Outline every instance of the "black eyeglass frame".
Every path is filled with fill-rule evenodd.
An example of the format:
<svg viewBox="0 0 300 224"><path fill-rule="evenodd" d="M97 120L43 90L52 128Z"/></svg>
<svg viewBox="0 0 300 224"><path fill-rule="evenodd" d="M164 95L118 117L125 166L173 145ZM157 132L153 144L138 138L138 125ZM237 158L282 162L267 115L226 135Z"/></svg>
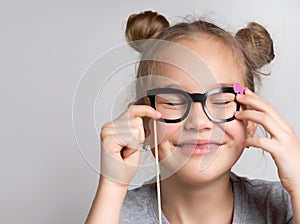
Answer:
<svg viewBox="0 0 300 224"><path fill-rule="evenodd" d="M167 123L177 123L183 121L188 115L190 111L191 104L194 102L201 102L202 106L207 117L212 121L220 123L223 123L231 121L235 119L235 118L234 114L232 117L225 119L219 119L212 116L209 113L205 103L206 103L207 98L213 94L220 93L232 93L236 96L238 94L234 91L234 87L222 87L214 89L213 89L205 93L193 93L191 94L185 91L179 89L171 88L160 88L152 89L147 91L147 97L149 98L151 106L155 109L156 109L155 103L155 99L156 95L161 94L168 94L172 93L179 94L183 95L187 100L188 105L187 109L185 113L181 118L175 119L165 119L161 118L157 120ZM239 111L240 107L240 103L236 100L235 96L236 110L237 111Z"/></svg>

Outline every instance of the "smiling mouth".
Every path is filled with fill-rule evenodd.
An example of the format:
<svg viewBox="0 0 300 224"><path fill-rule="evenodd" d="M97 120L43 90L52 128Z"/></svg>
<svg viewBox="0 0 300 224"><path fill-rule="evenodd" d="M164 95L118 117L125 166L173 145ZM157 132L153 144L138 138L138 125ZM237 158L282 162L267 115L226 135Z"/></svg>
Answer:
<svg viewBox="0 0 300 224"><path fill-rule="evenodd" d="M208 142L206 143L188 142L184 143L180 143L176 145L174 145L186 155L189 156L199 156L217 151L222 145L223 144L217 143Z"/></svg>

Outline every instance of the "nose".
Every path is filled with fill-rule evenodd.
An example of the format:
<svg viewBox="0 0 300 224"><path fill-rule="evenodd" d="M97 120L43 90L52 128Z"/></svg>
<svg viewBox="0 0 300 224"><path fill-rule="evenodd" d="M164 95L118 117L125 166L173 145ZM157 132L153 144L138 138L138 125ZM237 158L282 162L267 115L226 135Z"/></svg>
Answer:
<svg viewBox="0 0 300 224"><path fill-rule="evenodd" d="M213 123L208 117L206 114L202 105L200 102L196 102L198 103L192 103L189 114L186 119L184 125L185 129L190 130L200 131L205 129L208 130L212 129L213 125Z"/></svg>

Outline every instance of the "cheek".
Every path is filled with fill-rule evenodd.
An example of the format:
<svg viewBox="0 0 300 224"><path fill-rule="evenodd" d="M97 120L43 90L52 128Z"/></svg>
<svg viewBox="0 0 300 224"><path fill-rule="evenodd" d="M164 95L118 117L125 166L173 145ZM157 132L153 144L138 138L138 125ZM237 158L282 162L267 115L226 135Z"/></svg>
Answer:
<svg viewBox="0 0 300 224"><path fill-rule="evenodd" d="M247 133L247 123L239 120L233 120L233 121L226 123L223 125L223 129L227 136L228 136L229 140L231 140L232 144L239 144L239 145L246 139Z"/></svg>
<svg viewBox="0 0 300 224"><path fill-rule="evenodd" d="M182 126L180 123L172 124L168 124L160 122L157 122L157 132L158 140L159 144L165 142L171 142L171 144L175 140L179 138L182 132Z"/></svg>
<svg viewBox="0 0 300 224"><path fill-rule="evenodd" d="M174 124L168 124L160 122L157 122L157 133L159 152L159 160L162 161L166 159L167 158L172 157L174 156L170 156L176 151L176 149L174 145L178 139L179 139L182 132L182 125L178 123Z"/></svg>

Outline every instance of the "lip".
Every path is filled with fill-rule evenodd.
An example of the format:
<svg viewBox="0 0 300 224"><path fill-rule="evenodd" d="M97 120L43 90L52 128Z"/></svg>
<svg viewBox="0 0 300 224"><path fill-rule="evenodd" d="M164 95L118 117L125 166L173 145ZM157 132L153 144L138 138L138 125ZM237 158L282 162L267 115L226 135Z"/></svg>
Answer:
<svg viewBox="0 0 300 224"><path fill-rule="evenodd" d="M189 140L187 141L183 141L179 143L175 144L175 146L181 150L184 155L189 156L200 156L214 152L216 152L224 143L208 140Z"/></svg>

